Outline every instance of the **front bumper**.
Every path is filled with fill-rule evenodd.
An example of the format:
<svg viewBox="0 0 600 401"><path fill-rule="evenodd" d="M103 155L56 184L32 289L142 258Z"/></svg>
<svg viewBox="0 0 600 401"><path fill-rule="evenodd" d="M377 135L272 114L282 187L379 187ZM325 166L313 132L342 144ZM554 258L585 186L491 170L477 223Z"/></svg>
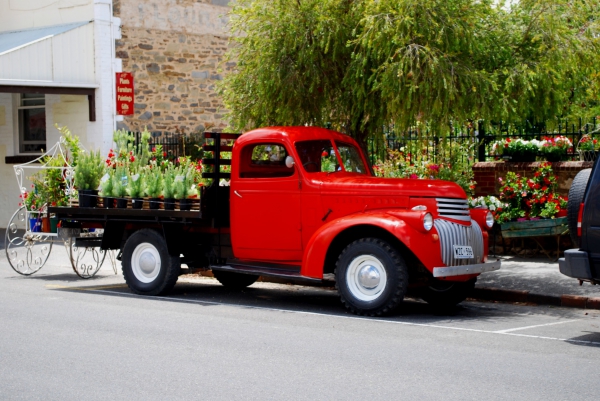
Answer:
<svg viewBox="0 0 600 401"><path fill-rule="evenodd" d="M562 274L570 277L582 280L594 280L590 266L588 253L577 249L570 249L565 251L565 257L559 259L559 269Z"/></svg>
<svg viewBox="0 0 600 401"><path fill-rule="evenodd" d="M501 266L501 261L497 259L497 261L485 263L477 264L455 266L441 267L434 267L433 272L433 277L447 277L465 275L477 274L485 272L499 270Z"/></svg>

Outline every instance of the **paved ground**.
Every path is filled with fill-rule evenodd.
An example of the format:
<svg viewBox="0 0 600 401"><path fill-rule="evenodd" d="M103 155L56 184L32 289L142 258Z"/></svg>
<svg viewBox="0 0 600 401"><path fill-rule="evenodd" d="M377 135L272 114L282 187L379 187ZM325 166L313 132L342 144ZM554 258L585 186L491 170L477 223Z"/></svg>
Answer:
<svg viewBox="0 0 600 401"><path fill-rule="evenodd" d="M600 311L497 303L467 302L443 315L418 300L408 300L396 316L381 319L363 318L346 314L332 290L258 282L241 293L230 292L212 279L183 276L169 297L141 297L133 295L108 265L93 280L78 280L66 264L64 249L54 248L47 266L31 277L20 277L9 268L4 255L0 253L0 399L240 399L463 399L596 400L600 391Z"/></svg>

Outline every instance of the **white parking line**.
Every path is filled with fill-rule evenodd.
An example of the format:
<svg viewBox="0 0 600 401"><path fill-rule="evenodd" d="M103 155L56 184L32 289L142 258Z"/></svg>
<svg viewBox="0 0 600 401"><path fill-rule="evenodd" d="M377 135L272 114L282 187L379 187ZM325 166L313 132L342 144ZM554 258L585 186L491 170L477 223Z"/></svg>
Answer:
<svg viewBox="0 0 600 401"><path fill-rule="evenodd" d="M562 321L556 322L537 325L521 327L503 330L495 331L495 333L507 333L515 331L524 330L532 328L548 326L562 324L574 322L582 320L583 319L575 319L577 320Z"/></svg>
<svg viewBox="0 0 600 401"><path fill-rule="evenodd" d="M448 330L465 331L470 332L510 336L557 341L580 344L600 346L600 342L596 341L575 340L562 338L513 333L511 331L554 324L567 323L578 321L583 319L557 322L547 324L497 331L486 330L455 327L422 323L417 323L356 316L335 315L323 313L291 310L258 306L252 306L211 301L197 300L172 297L145 296L115 291L101 290L81 288L76 288L64 286L51 286L55 288L77 290L83 290L87 292L98 293L106 293L143 299L151 299L161 301L175 301L187 303L237 307L249 309L272 311L286 313L320 316L330 318L336 318L366 321L409 326L434 328Z"/></svg>

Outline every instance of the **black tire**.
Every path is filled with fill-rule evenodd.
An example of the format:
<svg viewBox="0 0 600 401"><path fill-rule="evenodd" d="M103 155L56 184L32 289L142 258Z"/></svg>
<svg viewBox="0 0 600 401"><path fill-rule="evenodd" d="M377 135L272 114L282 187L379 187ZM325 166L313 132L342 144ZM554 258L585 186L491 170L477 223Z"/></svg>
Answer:
<svg viewBox="0 0 600 401"><path fill-rule="evenodd" d="M335 274L336 280L336 288L343 304L350 312L360 315L379 316L392 313L402 302L406 293L408 284L408 270L405 262L399 252L383 240L375 238L363 238L355 241L348 245L341 253L336 264Z"/></svg>
<svg viewBox="0 0 600 401"><path fill-rule="evenodd" d="M213 274L216 279L224 286L228 288L236 290L240 290L247 287L251 285L257 281L259 277L258 275L245 274L241 273L237 273L225 271L213 270Z"/></svg>
<svg viewBox="0 0 600 401"><path fill-rule="evenodd" d="M429 304L437 308L451 308L462 302L471 295L475 287L476 279L465 282L454 282L439 280L435 280L427 287L421 289L419 294L421 298Z"/></svg>
<svg viewBox="0 0 600 401"><path fill-rule="evenodd" d="M571 185L568 196L567 214L568 220L568 225L571 238L575 246L580 247L580 238L577 234L577 223L580 205L583 201L584 194L592 169L583 169L575 177Z"/></svg>
<svg viewBox="0 0 600 401"><path fill-rule="evenodd" d="M132 234L127 240L123 249L122 258L122 269L125 280L128 286L134 293L142 295L163 295L170 291L176 283L181 271L180 257L169 255L166 242L159 232L149 229L142 229Z"/></svg>

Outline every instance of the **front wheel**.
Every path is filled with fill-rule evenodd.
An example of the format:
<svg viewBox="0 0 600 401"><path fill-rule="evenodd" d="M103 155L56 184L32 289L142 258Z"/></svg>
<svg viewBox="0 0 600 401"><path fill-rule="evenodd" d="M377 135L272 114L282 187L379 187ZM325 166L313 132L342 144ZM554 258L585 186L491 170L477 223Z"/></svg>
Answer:
<svg viewBox="0 0 600 401"><path fill-rule="evenodd" d="M401 304L406 293L408 282L408 273L406 264L400 254L385 241L375 238L366 238L352 242L343 250L338 259L335 272L336 280L336 286L342 302L347 309L353 313L361 315L378 316L391 313Z"/></svg>
<svg viewBox="0 0 600 401"><path fill-rule="evenodd" d="M420 293L421 298L429 304L437 308L448 308L453 307L460 303L470 296L474 289L475 285L476 279L465 282L454 282L438 280L433 281L429 286L422 289Z"/></svg>
<svg viewBox="0 0 600 401"><path fill-rule="evenodd" d="M173 256L169 255L166 242L158 232L150 229L142 229L131 235L125 243L122 256L122 268L124 277L127 284L134 293L142 295L161 295L166 293L174 287L181 270L181 264L179 256Z"/></svg>

